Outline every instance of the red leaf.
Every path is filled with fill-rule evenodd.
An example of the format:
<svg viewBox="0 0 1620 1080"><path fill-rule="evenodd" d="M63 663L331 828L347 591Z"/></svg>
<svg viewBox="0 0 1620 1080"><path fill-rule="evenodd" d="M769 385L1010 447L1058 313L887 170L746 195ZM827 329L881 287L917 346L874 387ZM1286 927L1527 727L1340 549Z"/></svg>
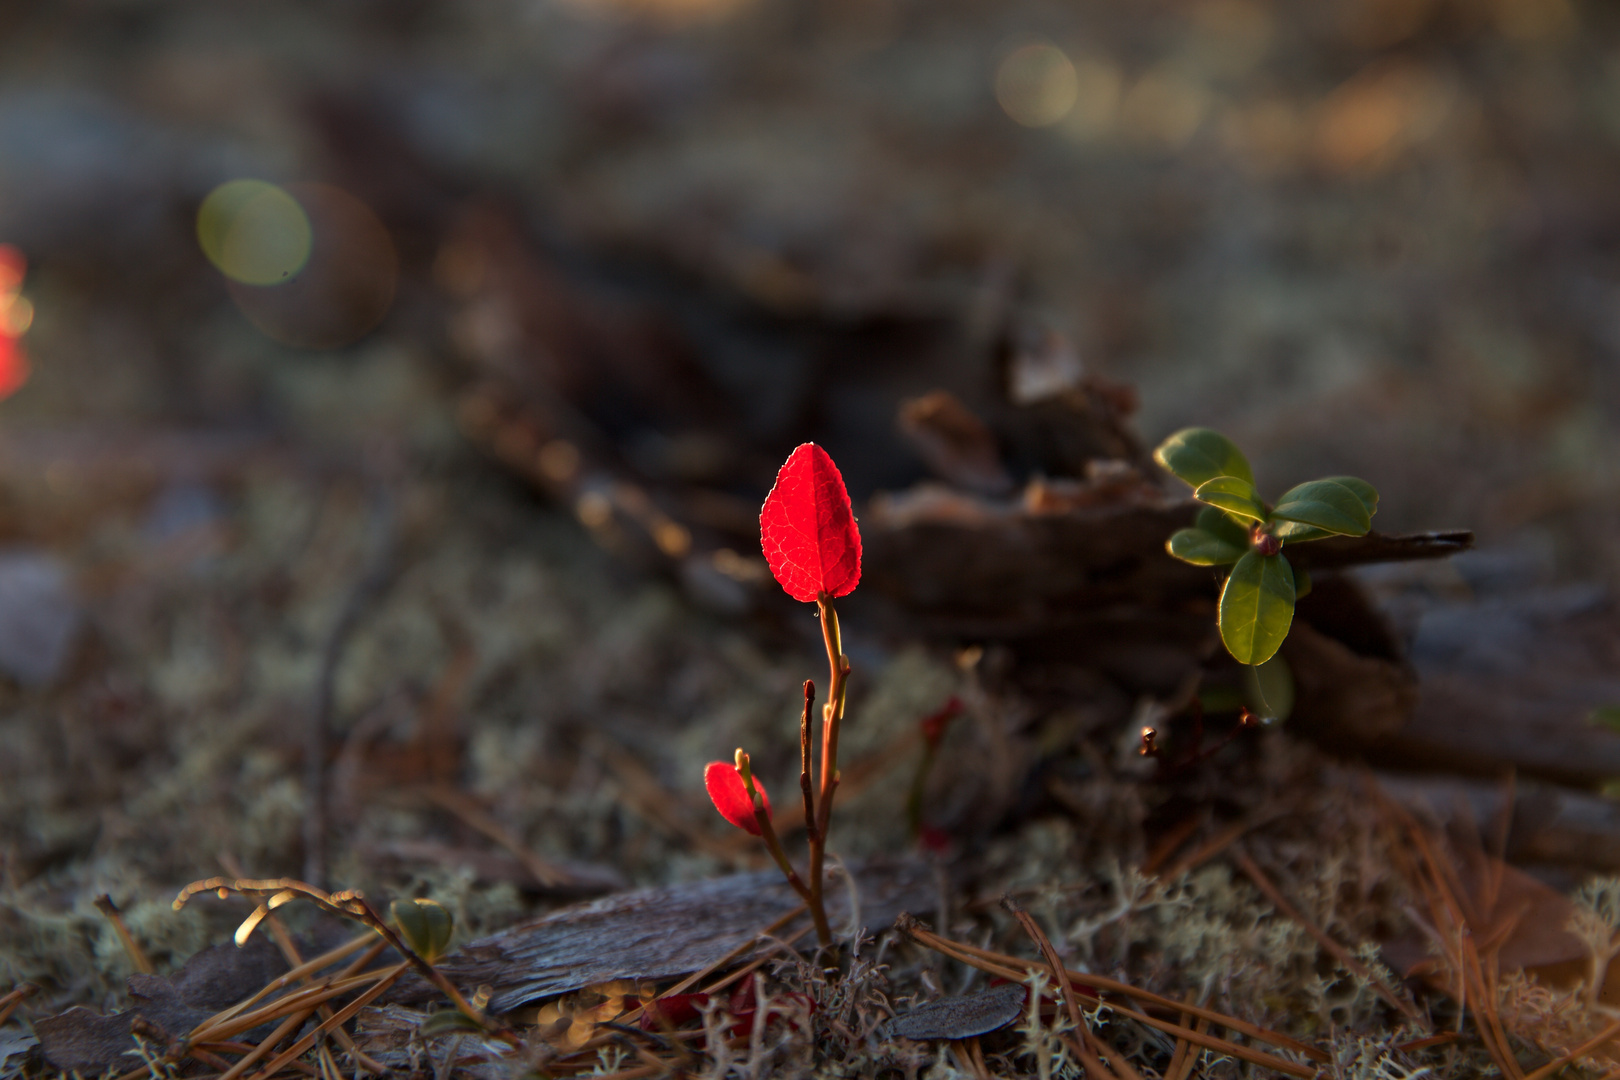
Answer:
<svg viewBox="0 0 1620 1080"><path fill-rule="evenodd" d="M638 1024L643 1030L652 1031L680 1026L698 1019L702 1008L708 1003L710 995L704 993L689 993L660 998L650 1003L643 1011Z"/></svg>
<svg viewBox="0 0 1620 1080"><path fill-rule="evenodd" d="M16 340L0 331L0 399L8 397L26 383L29 373L29 364L21 346Z"/></svg>
<svg viewBox="0 0 1620 1080"><path fill-rule="evenodd" d="M861 540L841 473L826 452L814 443L805 443L796 448L782 467L761 511L761 544L772 573L791 597L804 602L814 602L824 593L833 597L845 596L858 585L861 569Z"/></svg>
<svg viewBox="0 0 1620 1080"><path fill-rule="evenodd" d="M20 309L16 305L22 302L17 295L25 273L26 264L20 250L0 243L0 400L18 390L28 379L29 367L26 356L18 342L21 327L26 325L26 316L19 320Z"/></svg>
<svg viewBox="0 0 1620 1080"><path fill-rule="evenodd" d="M717 760L706 766L704 779L707 791L718 812L730 823L755 836L762 834L741 775L734 764ZM753 782L759 794L766 816L770 815L770 803L765 786L758 776L753 776Z"/></svg>

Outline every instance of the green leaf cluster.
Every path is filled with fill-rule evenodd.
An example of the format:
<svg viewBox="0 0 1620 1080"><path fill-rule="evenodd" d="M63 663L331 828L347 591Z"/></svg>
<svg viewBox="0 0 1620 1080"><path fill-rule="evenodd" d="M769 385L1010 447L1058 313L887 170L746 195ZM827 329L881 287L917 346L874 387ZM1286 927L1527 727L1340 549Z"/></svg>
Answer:
<svg viewBox="0 0 1620 1080"><path fill-rule="evenodd" d="M1361 536L1369 532L1378 501L1377 489L1362 479L1344 476L1313 480L1289 489L1272 505L1260 498L1248 460L1229 439L1207 428L1187 428L1172 435L1153 452L1156 462L1194 488L1193 497L1203 504L1193 527L1177 531L1167 542L1168 553L1184 562L1206 566L1231 566L1221 592L1218 621L1223 643L1237 661L1251 666L1264 664L1274 656L1290 629L1296 601L1308 588L1308 578L1295 572L1282 552L1286 546L1338 535Z"/></svg>

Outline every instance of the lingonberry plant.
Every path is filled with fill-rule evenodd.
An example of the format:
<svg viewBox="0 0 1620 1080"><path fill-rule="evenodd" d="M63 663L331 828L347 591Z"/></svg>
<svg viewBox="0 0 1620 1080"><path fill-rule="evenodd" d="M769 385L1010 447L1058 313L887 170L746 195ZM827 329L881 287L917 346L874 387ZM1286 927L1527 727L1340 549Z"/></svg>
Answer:
<svg viewBox="0 0 1620 1080"><path fill-rule="evenodd" d="M774 577L793 599L817 605L829 667L829 691L822 709L819 761L812 774L812 713L815 690L813 682L806 680L800 727L800 782L809 855L807 875L801 879L783 848L772 824L770 805L763 783L753 775L749 755L738 747L733 762L715 761L705 768L705 786L719 813L730 823L762 839L787 880L806 903L822 946L832 942L824 901L824 861L833 800L839 780L837 758L839 734L851 666L842 649L838 618L833 601L851 592L860 581L861 540L843 478L827 452L811 442L797 447L781 468L761 511L761 546Z"/></svg>
<svg viewBox="0 0 1620 1080"><path fill-rule="evenodd" d="M1221 590L1217 622L1223 643L1234 658L1251 667L1264 664L1275 655L1289 632L1297 598L1308 586L1308 579L1294 571L1283 553L1286 547L1337 535L1362 536L1369 532L1378 501L1377 489L1360 478L1340 476L1310 481L1287 490L1273 506L1260 499L1249 462L1231 441L1210 429L1188 428L1171 435L1154 452L1155 461L1194 488L1193 497L1206 505L1199 513L1194 527L1177 531L1167 542L1168 553L1185 562L1207 566L1231 566Z"/></svg>

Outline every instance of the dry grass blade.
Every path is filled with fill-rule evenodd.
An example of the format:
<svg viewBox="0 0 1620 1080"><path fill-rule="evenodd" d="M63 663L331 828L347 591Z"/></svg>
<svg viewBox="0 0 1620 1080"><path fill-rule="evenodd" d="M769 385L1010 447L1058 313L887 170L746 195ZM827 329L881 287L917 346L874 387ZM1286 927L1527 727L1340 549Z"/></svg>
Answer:
<svg viewBox="0 0 1620 1080"><path fill-rule="evenodd" d="M307 979L311 975L347 958L368 945L373 946L371 957L361 964L361 969L386 946L376 935L368 932L359 936L340 946L301 964L271 982L243 1001L221 1012L195 1029L189 1037L195 1040L198 1032L204 1028L233 1018L277 991Z"/></svg>
<svg viewBox="0 0 1620 1080"><path fill-rule="evenodd" d="M1560 1070L1573 1064L1579 1059L1620 1036L1620 1021L1615 1021L1596 1035L1559 1058L1540 1067L1525 1076L1523 1080L1543 1080Z"/></svg>
<svg viewBox="0 0 1620 1080"><path fill-rule="evenodd" d="M120 910L108 894L103 894L94 901L94 905L101 914L108 919L127 954L138 971L145 974L153 974L156 970L148 956L129 930Z"/></svg>
<svg viewBox="0 0 1620 1080"><path fill-rule="evenodd" d="M758 945L761 941L776 933L807 912L806 906L800 905L791 911L769 924L753 937L701 970L692 974L654 1000L670 997L685 993L702 980L729 965ZM639 1006L618 1019L623 1023L637 1019L646 1008Z"/></svg>
<svg viewBox="0 0 1620 1080"><path fill-rule="evenodd" d="M359 1011L394 984L411 966L410 961L404 961L382 974L374 986L300 1039L274 1059L257 1074L256 1080L267 1080L287 1064L305 1053L325 1031L337 1025L345 1023Z"/></svg>
<svg viewBox="0 0 1620 1080"><path fill-rule="evenodd" d="M1239 867L1282 914L1302 927L1345 968L1366 980L1386 1002L1412 1020L1419 1020L1423 1015L1415 1004L1400 997L1351 953L1295 908L1240 845L1232 849L1232 857Z"/></svg>
<svg viewBox="0 0 1620 1080"><path fill-rule="evenodd" d="M22 983L4 995L0 997L0 1025L4 1024L23 1001L37 993L40 987L31 983Z"/></svg>
<svg viewBox="0 0 1620 1080"><path fill-rule="evenodd" d="M319 983L305 990L297 991L260 1008L225 1020L207 1022L191 1034L190 1042L218 1042L295 1012L307 1010L312 1012L319 1004L342 996L370 983L374 975L350 975Z"/></svg>
<svg viewBox="0 0 1620 1080"><path fill-rule="evenodd" d="M1185 1080L1192 1068L1197 1056L1192 1050L1193 1044L1184 1038L1178 1037L1172 1058L1164 1073L1164 1080ZM1180 1014L1180 1024L1184 1027L1191 1027L1200 1032L1207 1031L1208 1020L1199 1016L1195 1024L1191 1015L1184 1012ZM1190 1004L1193 996L1190 992L1186 997Z"/></svg>
<svg viewBox="0 0 1620 1080"><path fill-rule="evenodd" d="M1328 1056L1321 1050L1306 1046L1286 1036L1204 1008L1182 1003L1108 979L1064 969L1064 974L1071 982L1134 998L1176 1011L1193 1012L1231 1029L1277 1046L1293 1049L1314 1061L1325 1062ZM1014 981L1023 981L1031 971L1045 968L1044 962L1031 961L955 943L924 930L907 915L896 924L919 943L985 972ZM1318 1074L1311 1067L1164 1020L1138 1010L1132 1010L1133 1017L1142 1023L1177 1038L1289 1075L1309 1080Z"/></svg>
<svg viewBox="0 0 1620 1080"><path fill-rule="evenodd" d="M1388 798L1375 786L1374 791L1388 814L1397 821L1417 854L1417 860L1398 859L1410 879L1420 888L1428 905L1431 927L1428 932L1440 947L1442 957L1454 978L1454 992L1462 1011L1472 1013L1483 1045L1501 1073L1512 1080L1524 1080L1525 1073L1514 1055L1509 1035L1499 1014L1495 951L1491 946L1489 970L1479 947L1474 928L1477 921L1461 898L1467 893L1450 862L1440 856L1426 831L1403 806ZM1500 926L1490 930L1488 936L1498 944L1505 936Z"/></svg>
<svg viewBox="0 0 1620 1080"><path fill-rule="evenodd" d="M218 1080L235 1080L269 1053L286 1038L295 1032L313 1012L311 1008L288 1015L273 1032L241 1058L222 1075Z"/></svg>
<svg viewBox="0 0 1620 1080"><path fill-rule="evenodd" d="M1287 807L1271 806L1256 811L1225 827L1209 840L1168 867L1160 876L1161 882L1172 882L1214 858L1248 833L1288 813Z"/></svg>
<svg viewBox="0 0 1620 1080"><path fill-rule="evenodd" d="M1475 1001L1474 1010L1482 1040L1499 1070L1512 1080L1524 1080L1524 1073L1512 1051L1508 1036L1503 1026L1497 1006L1497 992L1494 978L1487 978L1479 951L1473 935L1466 925L1460 928L1460 951L1464 966L1464 977L1469 981L1471 995Z"/></svg>
<svg viewBox="0 0 1620 1080"><path fill-rule="evenodd" d="M1097 1056L1094 1047L1103 1045L1089 1028L1076 1000L1076 992L1072 984L1063 977L1064 967L1048 937L1032 916L1009 896L1003 898L1002 904L1017 920L1036 945L1046 962L1053 982L1058 986L1060 998L1076 1034L1076 1040L1071 1047L1085 1066L1088 1074L1095 1073L1106 1080L1117 1075L1111 1065L1118 1057L1117 1053L1110 1054L1110 1065L1103 1064Z"/></svg>
<svg viewBox="0 0 1620 1080"><path fill-rule="evenodd" d="M279 919L272 915L266 921L266 925L291 969L302 965L303 959L292 937ZM367 1072L379 1075L386 1070L382 1065L362 1052L347 1031L340 1026L332 1030L333 1036L359 1067ZM317 1008L316 1013L322 1020L329 1019L332 1014L329 1006L324 1004ZM322 1050L326 1058L330 1056L323 1044Z"/></svg>
<svg viewBox="0 0 1620 1080"><path fill-rule="evenodd" d="M1329 1059L1326 1053L1285 1035L1189 1002L1182 1002L1102 976L1065 969L1065 975L1074 984L1123 995L1166 1010L1171 1016L1185 1011L1243 1035L1324 1063ZM926 929L911 916L902 916L896 925L925 946L987 971L992 970L974 962L979 959L999 967L998 974L1021 981L1029 970L1038 965L1031 961L941 937Z"/></svg>
<svg viewBox="0 0 1620 1080"><path fill-rule="evenodd" d="M434 803L454 815L463 822L512 854L543 888L554 888L575 883L573 876L533 852L471 799L459 792L445 786L434 786L425 789L425 796Z"/></svg>
<svg viewBox="0 0 1620 1080"><path fill-rule="evenodd" d="M620 749L604 745L590 747L593 757L612 772L619 784L624 804L661 834L682 840L705 853L733 860L745 846L733 836L724 840L717 838L708 831L694 827L679 810L681 801L659 782L645 766Z"/></svg>

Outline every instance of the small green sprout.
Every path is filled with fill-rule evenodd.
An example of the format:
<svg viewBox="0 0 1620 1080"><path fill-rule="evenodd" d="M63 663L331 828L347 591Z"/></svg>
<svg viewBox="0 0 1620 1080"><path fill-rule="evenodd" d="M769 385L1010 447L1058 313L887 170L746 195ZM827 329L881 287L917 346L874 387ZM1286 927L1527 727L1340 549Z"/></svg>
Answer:
<svg viewBox="0 0 1620 1080"><path fill-rule="evenodd" d="M1338 535L1361 536L1369 532L1378 501L1377 490L1360 478L1341 476L1309 481L1287 491L1271 506L1258 495L1249 462L1231 441L1209 429L1187 428L1169 437L1154 452L1155 461L1194 488L1193 497L1204 504L1193 527L1177 531L1167 542L1168 553L1185 562L1205 566L1231 566L1221 592L1217 623L1224 646L1239 663L1258 667L1273 658L1289 632L1297 598L1309 590L1309 580L1303 572L1296 573L1282 553L1286 546Z"/></svg>
<svg viewBox="0 0 1620 1080"><path fill-rule="evenodd" d="M404 942L429 964L433 964L446 953L454 931L454 923L449 911L432 899L417 898L394 901L389 908L395 926Z"/></svg>

